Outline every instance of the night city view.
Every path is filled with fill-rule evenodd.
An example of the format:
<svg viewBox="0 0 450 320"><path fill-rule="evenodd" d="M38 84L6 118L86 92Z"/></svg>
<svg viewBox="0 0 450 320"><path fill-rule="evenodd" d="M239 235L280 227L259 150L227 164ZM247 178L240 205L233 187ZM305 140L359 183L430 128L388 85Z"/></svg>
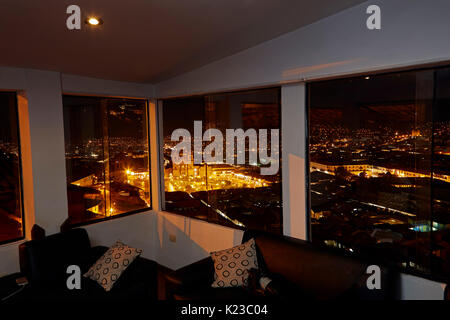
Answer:
<svg viewBox="0 0 450 320"><path fill-rule="evenodd" d="M23 225L22 201L21 196L20 156L17 105L16 92L0 92L0 201L0 242L23 237L24 234Z"/></svg>
<svg viewBox="0 0 450 320"><path fill-rule="evenodd" d="M440 68L312 83L309 87L309 164L310 168L311 236L313 242L371 256L375 256L407 269L428 273L434 271L446 275L450 275L450 68Z"/></svg>
<svg viewBox="0 0 450 320"><path fill-rule="evenodd" d="M250 146L247 140L245 147L246 160L245 164L208 163L196 164L174 164L171 159L172 149L179 141L171 141L171 133L178 128L184 128L193 134L191 142L193 144L194 121L202 120L203 132L210 128L219 129L225 138L225 130L239 128L246 129L280 129L280 120L279 89L267 89L263 90L178 99L164 100L163 105L163 136L165 207L167 211L228 226L264 230L274 233L282 233L281 168L276 175L260 175L260 169L263 164L259 161L250 164L248 154ZM202 151L211 142L202 141ZM232 142L224 139L224 149ZM240 151L235 148L235 159ZM192 157L195 150L192 146ZM270 144L267 151L271 152Z"/></svg>
<svg viewBox="0 0 450 320"><path fill-rule="evenodd" d="M138 210L147 209L151 206L150 195L150 181L147 122L147 108L146 101L138 100L72 96L63 96L66 155L67 187L69 215L68 224L75 224L109 217Z"/></svg>

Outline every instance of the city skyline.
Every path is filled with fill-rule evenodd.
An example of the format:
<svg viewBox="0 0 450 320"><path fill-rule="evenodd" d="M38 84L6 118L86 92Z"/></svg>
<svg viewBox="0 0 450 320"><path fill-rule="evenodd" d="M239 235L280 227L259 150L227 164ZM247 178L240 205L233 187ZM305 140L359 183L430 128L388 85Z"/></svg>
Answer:
<svg viewBox="0 0 450 320"><path fill-rule="evenodd" d="M224 154L223 162L194 164L194 152L203 152L210 141L195 141L191 135L191 146L192 161L188 164L173 164L171 157L173 147L179 142L170 140L173 130L183 128L194 134L194 121L202 121L202 132L208 129L218 129L225 138L227 129L280 129L280 93L278 88L274 89L266 89L179 99L171 99L163 101L163 129L162 150L164 157L165 210L208 221L235 227L266 230L275 233L282 233L281 165L279 171L273 175L261 175L260 168L268 165L261 163L259 157L254 161L250 161L249 152L251 147L247 140L243 151L234 148L234 164L226 163ZM223 139L223 151L234 144L234 140ZM237 156L244 156L245 163L237 165ZM200 151L194 150L194 142L201 143ZM281 160L279 151L274 150L276 154L270 156ZM271 155L271 140L268 136L268 151Z"/></svg>

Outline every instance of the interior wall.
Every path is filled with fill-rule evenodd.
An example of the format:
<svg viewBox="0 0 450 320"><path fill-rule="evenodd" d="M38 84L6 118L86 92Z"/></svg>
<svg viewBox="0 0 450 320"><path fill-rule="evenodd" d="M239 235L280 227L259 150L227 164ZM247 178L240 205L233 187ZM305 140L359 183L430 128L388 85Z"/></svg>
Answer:
<svg viewBox="0 0 450 320"><path fill-rule="evenodd" d="M222 226L215 224L211 224L201 220L193 219L178 215L165 212L158 212L157 216L155 237L156 247L156 261L161 264L173 269L177 269L184 266L209 256L210 252L229 248L241 243L243 231Z"/></svg>
<svg viewBox="0 0 450 320"><path fill-rule="evenodd" d="M305 143L305 129L303 131L305 119L305 87L304 83L297 83L282 86L281 96L282 106L282 119L281 123L282 127L282 175L283 183L282 187L283 207L283 233L292 237L303 239L307 239L308 228L307 217L305 214L298 214L306 211L305 184L305 152L306 148Z"/></svg>
<svg viewBox="0 0 450 320"><path fill-rule="evenodd" d="M155 97L154 86L150 84L134 83L99 79L74 75L68 74L61 74L62 91L66 93L71 93L113 96L126 97L135 97L146 98Z"/></svg>
<svg viewBox="0 0 450 320"><path fill-rule="evenodd" d="M65 166L65 155L62 100L61 93L60 75L56 72L34 71L26 71L26 90L28 100L33 176L35 223L45 228L49 234L58 232L60 225L67 217L67 203L66 180L60 178L66 175Z"/></svg>
<svg viewBox="0 0 450 320"><path fill-rule="evenodd" d="M450 22L445 13L450 11L450 2L443 0L437 0L432 3L420 0L370 1L348 9L310 25L261 44L156 85L156 94L159 98L278 85L282 86L282 131L283 204L284 234L304 239L307 233L307 217L305 207L305 147L304 143L305 123L304 109L306 96L303 81L410 66L420 65L426 63L450 61L450 42L445 40L450 29ZM402 275L399 285L398 298L409 299L443 299L443 284L407 275ZM206 256L206 252L199 252L196 241L190 237L184 238L176 244L168 244L168 236L164 237L160 248L177 247L170 250L161 250L158 257L162 261L169 261L171 252L179 253L177 260L170 263L171 266L181 266L188 262L190 256ZM366 8L374 3L381 7L382 30L368 30L366 26ZM214 234L217 226L195 223L196 233ZM224 230L218 235L231 241L232 233ZM187 218L179 218L185 225Z"/></svg>
<svg viewBox="0 0 450 320"><path fill-rule="evenodd" d="M120 241L136 248L143 249L142 256L149 259L157 261L157 256L158 248L154 238L153 230L155 230L156 223L155 212L149 211L107 221L97 223L84 226L88 233L92 247L93 246L101 245L109 247L113 245L116 241Z"/></svg>
<svg viewBox="0 0 450 320"><path fill-rule="evenodd" d="M399 281L397 285L397 298L403 300L443 300L444 292L445 288L445 284L437 282L406 274L401 274Z"/></svg>

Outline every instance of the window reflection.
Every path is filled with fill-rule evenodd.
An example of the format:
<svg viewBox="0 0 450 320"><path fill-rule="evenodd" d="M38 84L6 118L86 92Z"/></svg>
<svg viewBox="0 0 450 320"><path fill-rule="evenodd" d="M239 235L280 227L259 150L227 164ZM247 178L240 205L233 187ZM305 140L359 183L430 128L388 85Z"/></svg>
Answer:
<svg viewBox="0 0 450 320"><path fill-rule="evenodd" d="M63 96L65 131L67 183L69 215L69 224L76 224L101 219L150 207L150 181L146 102L142 100L71 96Z"/></svg>
<svg viewBox="0 0 450 320"><path fill-rule="evenodd" d="M281 194L281 168L275 175L261 175L260 168L265 165L260 158L250 159L249 151L259 152L258 145L252 147L247 138L244 150L235 149L234 158L245 155L245 163L232 165L225 162L227 144L234 143L226 139L226 130L239 128L245 131L249 129L269 129L280 129L280 111L279 88L242 92L210 95L197 97L165 100L163 104L163 125L164 139L163 143L164 163L165 210L228 226L266 230L280 234L282 225ZM205 162L195 165L193 160L196 152L203 153L211 141L197 141L201 147L199 151L194 149L194 121L202 121L202 132L211 129L218 129L223 135L223 161ZM179 128L186 128L192 135L192 162L188 164L173 164L171 157L172 149L179 141L171 141L172 131ZM274 150L276 158L281 162L279 151ZM267 152L271 153L270 138Z"/></svg>
<svg viewBox="0 0 450 320"><path fill-rule="evenodd" d="M367 254L374 254L405 267L428 273L435 271L450 273L450 216L449 207L450 191L449 153L450 113L449 101L450 83L450 68L404 72L382 75L309 83L309 143L311 218L312 241Z"/></svg>
<svg viewBox="0 0 450 320"><path fill-rule="evenodd" d="M22 238L24 234L21 192L21 168L19 135L17 105L16 93L10 92L0 92L0 242L15 240Z"/></svg>

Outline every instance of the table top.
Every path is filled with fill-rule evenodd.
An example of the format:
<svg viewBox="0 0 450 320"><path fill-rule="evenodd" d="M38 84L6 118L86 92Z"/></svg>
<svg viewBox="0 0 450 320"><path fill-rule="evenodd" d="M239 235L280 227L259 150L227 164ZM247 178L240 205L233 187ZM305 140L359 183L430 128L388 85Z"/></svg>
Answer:
<svg viewBox="0 0 450 320"><path fill-rule="evenodd" d="M22 273L14 273L0 278L0 300L6 297L16 291L20 289L20 286L16 283L16 279L22 277Z"/></svg>

